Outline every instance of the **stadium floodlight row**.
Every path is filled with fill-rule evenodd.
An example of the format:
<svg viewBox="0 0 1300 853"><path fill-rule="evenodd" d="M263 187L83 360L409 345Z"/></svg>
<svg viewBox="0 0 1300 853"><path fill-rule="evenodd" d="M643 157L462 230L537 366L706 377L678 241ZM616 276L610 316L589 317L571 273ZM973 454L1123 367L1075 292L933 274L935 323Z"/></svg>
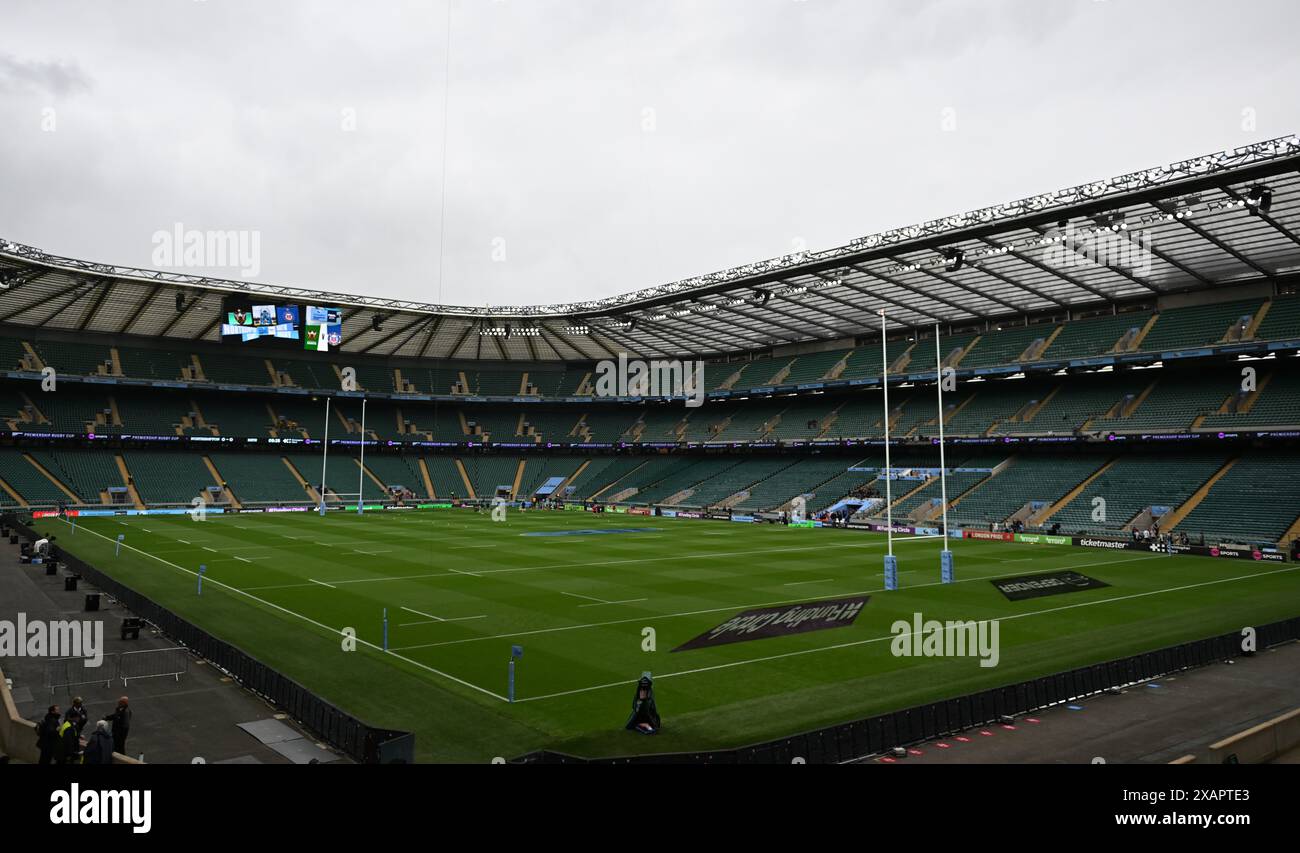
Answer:
<svg viewBox="0 0 1300 853"><path fill-rule="evenodd" d="M108 334L216 341L226 296L344 306L342 352L396 357L546 362L611 358L621 352L644 357L708 356L843 340L869 333L883 309L893 330L934 324L991 328L1046 314L1064 317L1098 306L1288 276L1300 270L1300 139L1287 136L866 237L829 250L801 252L604 299L556 305L473 308L333 293L158 270L142 270L62 257L7 240L0 241L0 322Z"/></svg>

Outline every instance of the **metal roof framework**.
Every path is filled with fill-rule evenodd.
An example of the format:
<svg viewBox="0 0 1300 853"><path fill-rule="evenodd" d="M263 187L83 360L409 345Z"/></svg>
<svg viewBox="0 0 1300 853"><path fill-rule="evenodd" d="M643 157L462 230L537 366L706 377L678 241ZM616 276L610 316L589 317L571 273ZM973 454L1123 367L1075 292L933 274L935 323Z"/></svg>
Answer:
<svg viewBox="0 0 1300 853"><path fill-rule="evenodd" d="M473 307L428 304L81 261L0 239L0 323L91 333L218 341L222 299L233 293L273 301L344 307L344 352L397 358L523 361L589 361L617 356L696 358L766 350L776 346L849 340L878 333L882 310L891 330L941 324L951 329L1025 323L1030 317L1057 316L1190 290L1220 288L1300 273L1300 138L1288 136L861 238L830 250L792 254L608 298L555 305Z"/></svg>

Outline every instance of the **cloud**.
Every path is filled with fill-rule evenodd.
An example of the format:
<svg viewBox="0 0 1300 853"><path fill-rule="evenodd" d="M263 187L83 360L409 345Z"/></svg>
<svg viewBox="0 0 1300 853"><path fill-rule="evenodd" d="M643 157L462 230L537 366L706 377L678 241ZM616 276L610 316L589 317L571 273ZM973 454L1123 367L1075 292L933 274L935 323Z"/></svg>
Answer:
<svg viewBox="0 0 1300 853"><path fill-rule="evenodd" d="M92 88L90 78L77 64L58 61L23 60L8 54L0 54L0 93L38 93L59 96L89 92Z"/></svg>
<svg viewBox="0 0 1300 853"><path fill-rule="evenodd" d="M406 0L367 5L343 0L93 3L53 0L9 12L5 32L25 53L1 58L0 235L56 253L147 267L153 232L173 227L261 231L262 281L450 304L538 304L608 296L789 252L837 245L859 236L1298 130L1300 112L1294 92L1300 61L1288 42L1300 15L1292 0L1261 0L1227 18L1212 0L1148 0L1142 3L1023 0L724 0L610 4L601 0L453 0L448 83L446 5ZM42 125L43 112L58 93L78 96L57 102L57 131Z"/></svg>

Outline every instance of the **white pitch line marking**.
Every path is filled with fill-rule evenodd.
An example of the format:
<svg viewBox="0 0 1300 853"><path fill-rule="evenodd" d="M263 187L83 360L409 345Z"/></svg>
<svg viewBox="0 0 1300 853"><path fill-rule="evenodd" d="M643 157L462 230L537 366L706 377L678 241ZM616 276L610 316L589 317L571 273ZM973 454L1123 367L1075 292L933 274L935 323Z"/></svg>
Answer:
<svg viewBox="0 0 1300 853"><path fill-rule="evenodd" d="M431 619L438 621L445 621L443 618L408 607L402 606L400 609Z"/></svg>
<svg viewBox="0 0 1300 853"><path fill-rule="evenodd" d="M506 697L468 681L449 674L421 662L402 655L391 649L385 649L374 643L357 637L356 641L382 655L390 655L414 666L503 702L509 701ZM258 603L263 606L303 621L327 632L335 637L340 635L341 631L304 615L256 596L244 590L231 586L213 578L209 578L208 583ZM139 548L123 543L126 548L175 569L192 577L198 577L197 572L167 561ZM93 535L110 542L116 541L94 531L87 531ZM325 586L329 585L315 580Z"/></svg>
<svg viewBox="0 0 1300 853"><path fill-rule="evenodd" d="M829 579L809 580L807 581L795 582L783 584L783 586L797 586L810 584L825 583L834 581L835 579L831 578Z"/></svg>
<svg viewBox="0 0 1300 853"><path fill-rule="evenodd" d="M746 610L762 607L820 601L845 596L879 593L887 591L877 588L872 589L800 598L793 600L774 600L757 603L741 604L658 615L645 615L639 617L584 624L561 626L431 643L397 648L400 652L431 647L539 634L604 627L646 620L679 618L730 611ZM1058 571L1098 565L1104 565L1156 559L1158 555L1149 555L1120 560L1109 560L1057 567ZM1006 574L980 575L958 578L955 583L968 583L1020 576L1020 572ZM943 585L941 581L903 587L907 589L918 589ZM901 576L912 574L917 570L900 571Z"/></svg>
<svg viewBox="0 0 1300 853"><path fill-rule="evenodd" d="M210 547L204 546L203 545L203 549L207 551L215 553L219 553L220 552L216 549Z"/></svg>
<svg viewBox="0 0 1300 853"><path fill-rule="evenodd" d="M353 553L361 554L366 555L376 555L386 553L391 553L391 550L379 550L369 551L363 550L353 549Z"/></svg>
<svg viewBox="0 0 1300 853"><path fill-rule="evenodd" d="M338 588L328 583L313 579L309 578L309 580L313 583L333 589L337 589Z"/></svg>
<svg viewBox="0 0 1300 853"><path fill-rule="evenodd" d="M252 561L246 558L236 555L235 554L234 559L239 560L245 562L252 562Z"/></svg>
<svg viewBox="0 0 1300 853"><path fill-rule="evenodd" d="M758 555L763 556L783 553L836 548L852 548L869 549L884 548L886 543L882 541L869 541L811 546L797 546L785 548L771 548L753 551L715 552L644 558L633 558L603 561L481 570L477 572L467 572L449 568L444 572L409 575L336 580L335 583L346 584L416 580L449 576L455 574L476 576L494 574L528 572L557 569L580 568L673 561L718 557L728 557ZM306 585L299 583L249 587L249 591L301 587ZM935 537L920 536L916 537L894 537L895 542L920 539L929 540Z"/></svg>
<svg viewBox="0 0 1300 853"><path fill-rule="evenodd" d="M977 624L1008 621L1097 605L1122 601L1247 579L1300 570L1300 566L1208 581L1176 587L1150 591L999 617L991 620L978 620ZM780 659L895 640L900 635L891 633L889 635L743 660L658 675L659 679L695 674ZM621 686L636 683L631 681L622 681L515 700L519 702L547 699Z"/></svg>
<svg viewBox="0 0 1300 853"><path fill-rule="evenodd" d="M453 618L429 620L404 623L399 623L397 627L407 627L452 622L473 620L487 618L485 614L476 616L456 617Z"/></svg>
<svg viewBox="0 0 1300 853"><path fill-rule="evenodd" d="M190 541L182 539L177 539L177 541L187 545L192 544Z"/></svg>
<svg viewBox="0 0 1300 853"><path fill-rule="evenodd" d="M583 599L601 604L609 604L609 601L599 598L575 593L564 591L560 591L562 594Z"/></svg>
<svg viewBox="0 0 1300 853"><path fill-rule="evenodd" d="M588 607L634 603L649 600L646 598L638 598L636 599L632 599L592 603L578 605L579 609Z"/></svg>

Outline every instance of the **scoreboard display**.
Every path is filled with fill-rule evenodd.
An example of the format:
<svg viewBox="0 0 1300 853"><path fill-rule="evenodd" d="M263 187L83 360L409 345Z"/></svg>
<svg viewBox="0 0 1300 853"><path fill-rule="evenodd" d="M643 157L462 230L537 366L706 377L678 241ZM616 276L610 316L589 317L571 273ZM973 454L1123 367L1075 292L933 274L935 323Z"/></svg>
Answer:
<svg viewBox="0 0 1300 853"><path fill-rule="evenodd" d="M338 349L342 342L342 310L337 307L256 302L232 296L224 301L220 338L224 342L247 346L271 346L283 349L295 349L324 352Z"/></svg>

